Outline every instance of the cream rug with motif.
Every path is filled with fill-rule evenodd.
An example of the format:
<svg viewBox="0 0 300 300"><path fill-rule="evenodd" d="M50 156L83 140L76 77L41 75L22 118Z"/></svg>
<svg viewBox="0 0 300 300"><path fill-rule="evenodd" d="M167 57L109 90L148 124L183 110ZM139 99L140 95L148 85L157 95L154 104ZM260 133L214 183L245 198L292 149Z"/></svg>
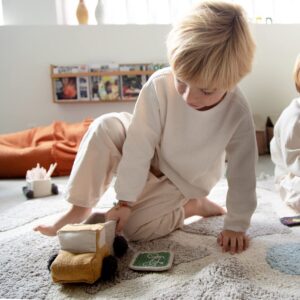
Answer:
<svg viewBox="0 0 300 300"><path fill-rule="evenodd" d="M273 191L272 178L262 178L258 183L257 191L258 199L258 207L253 217L252 225L248 232L251 237L251 244L248 250L238 255L223 254L216 242L216 236L222 227L223 217L189 219L185 227L162 239L146 243L131 243L129 252L119 262L119 272L115 281L108 283L98 282L94 284L62 285L52 283L46 266L48 258L58 250L57 238L49 238L32 231L33 226L42 222L51 222L69 206L63 201L61 193L57 196L27 201L21 193L22 181L11 182L11 196L14 205L3 210L0 214L0 247L2 254L0 258L0 298L19 299L156 299L294 299L300 299L300 266L300 254L297 247L300 242L300 227L289 228L280 224L278 210L281 204L277 194ZM173 267L168 271L160 273L143 273L130 270L128 264L134 252L141 249L146 250L158 250L169 249L175 252ZM227 188L227 183L223 179L211 192L211 199L224 205ZM114 195L113 190L109 190L98 208L106 209L111 205ZM65 182L60 180L59 185L62 191ZM278 252L283 247L284 251Z"/></svg>

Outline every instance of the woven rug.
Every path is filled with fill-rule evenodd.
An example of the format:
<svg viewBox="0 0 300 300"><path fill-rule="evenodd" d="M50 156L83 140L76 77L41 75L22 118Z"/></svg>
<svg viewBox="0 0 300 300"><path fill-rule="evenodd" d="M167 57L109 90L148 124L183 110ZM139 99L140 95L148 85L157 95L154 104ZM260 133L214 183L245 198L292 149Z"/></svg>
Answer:
<svg viewBox="0 0 300 300"><path fill-rule="evenodd" d="M37 208L24 211L24 205L28 205L26 201L9 210L10 217L4 220L13 220L12 210L17 213L18 220L9 227L1 220L0 245L2 252L0 259L0 298L19 299L152 299L284 299L300 299L300 276L296 273L284 272L285 262L279 265L275 250L299 241L300 227L288 228L281 224L273 208L272 201L278 201L277 193L259 186L257 190L259 203L249 233L252 238L250 248L246 251L238 255L231 255L227 253L222 253L216 242L216 236L222 225L222 217L200 219L171 234L164 238L146 243L131 243L130 248L126 256L119 260L119 271L115 282L105 283L100 281L92 285L83 284L71 285L61 285L52 283L46 266L48 258L58 250L57 238L45 237L32 231L30 222L49 214L65 209L66 205L61 197L40 199L30 203ZM136 250L162 250L171 248L175 253L175 258L173 266L169 271L158 273L145 273L132 271L128 267L128 263ZM224 204L227 188L226 182L221 181L212 192L211 199ZM300 254L292 253L291 257L299 264ZM51 210L51 200L55 201L55 211ZM300 247L290 247L291 251ZM276 261L277 265L269 262Z"/></svg>

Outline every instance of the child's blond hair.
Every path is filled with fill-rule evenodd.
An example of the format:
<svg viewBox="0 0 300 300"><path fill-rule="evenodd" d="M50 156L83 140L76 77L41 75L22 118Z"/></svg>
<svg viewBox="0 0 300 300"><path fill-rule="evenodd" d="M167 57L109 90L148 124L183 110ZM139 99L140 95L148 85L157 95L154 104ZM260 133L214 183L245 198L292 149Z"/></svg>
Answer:
<svg viewBox="0 0 300 300"><path fill-rule="evenodd" d="M236 4L218 1L203 1L196 5L191 12L172 28L167 40L168 56L170 65L176 77L183 81L198 84L200 87L208 89L229 89L235 86L246 74L250 72L254 55L255 45L246 20L242 7Z"/></svg>
<svg viewBox="0 0 300 300"><path fill-rule="evenodd" d="M294 70L293 74L296 88L299 93L300 93L300 53L297 58L294 66Z"/></svg>

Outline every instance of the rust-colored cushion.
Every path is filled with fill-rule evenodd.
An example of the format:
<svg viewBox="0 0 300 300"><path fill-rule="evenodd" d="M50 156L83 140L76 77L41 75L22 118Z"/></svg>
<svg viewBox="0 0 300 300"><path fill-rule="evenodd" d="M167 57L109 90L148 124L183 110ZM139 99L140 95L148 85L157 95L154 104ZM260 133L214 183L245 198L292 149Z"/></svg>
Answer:
<svg viewBox="0 0 300 300"><path fill-rule="evenodd" d="M26 171L35 167L38 163L47 170L51 164L57 162L57 166L52 176L62 176L69 175L82 138L92 121L91 119L87 119L81 122L69 124L61 121L57 121L48 126L35 128L15 133L0 135L0 178L10 178L25 177Z"/></svg>

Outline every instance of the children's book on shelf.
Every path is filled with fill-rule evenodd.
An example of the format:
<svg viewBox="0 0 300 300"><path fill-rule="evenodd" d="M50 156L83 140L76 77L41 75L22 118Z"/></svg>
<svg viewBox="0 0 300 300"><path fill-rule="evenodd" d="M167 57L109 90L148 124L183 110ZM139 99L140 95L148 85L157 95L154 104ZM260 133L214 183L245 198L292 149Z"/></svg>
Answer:
<svg viewBox="0 0 300 300"><path fill-rule="evenodd" d="M131 74L133 75L122 75L121 78L121 92L122 90L121 96L122 100L133 100L137 98L143 86L146 82L148 78L147 79L147 75ZM147 69L147 65L145 64L126 64L128 65L123 64L125 65L120 65L120 71L146 71Z"/></svg>
<svg viewBox="0 0 300 300"><path fill-rule="evenodd" d="M52 66L52 75L54 94L54 100L58 102L62 100L95 101L131 100L136 100L143 86L151 75L155 71L168 65L163 63L128 64L106 63L96 63L94 64L89 64L62 66Z"/></svg>
<svg viewBox="0 0 300 300"><path fill-rule="evenodd" d="M143 71L147 70L147 65L149 64L120 64L119 66L119 70L122 71Z"/></svg>
<svg viewBox="0 0 300 300"><path fill-rule="evenodd" d="M89 98L93 101L105 100L119 100L120 98L119 76L104 76L97 75L93 76L90 76L90 82L89 80L90 88L90 93L91 97ZM110 63L108 64L93 64L89 65L89 72L93 72L93 73L97 72L110 71L119 71L119 65L114 63Z"/></svg>
<svg viewBox="0 0 300 300"><path fill-rule="evenodd" d="M119 91L120 86L119 81L120 81L119 76L99 76L99 97L100 101L120 100L120 89Z"/></svg>
<svg viewBox="0 0 300 300"><path fill-rule="evenodd" d="M68 77L54 78L55 99L58 100L79 100L78 79L80 79L76 76L72 76ZM74 65L70 66L55 66L53 69L53 74L60 74L73 73L75 74L79 72L79 66L77 65Z"/></svg>
<svg viewBox="0 0 300 300"><path fill-rule="evenodd" d="M90 99L89 81L89 77L87 76L79 76L81 77L77 77L77 90L78 100L89 101ZM87 65L79 65L78 67L78 71L81 73L85 73L89 72L89 69Z"/></svg>
<svg viewBox="0 0 300 300"><path fill-rule="evenodd" d="M108 63L106 64L101 64L100 66L100 70L103 71L118 71L119 69L119 64L115 63Z"/></svg>
<svg viewBox="0 0 300 300"><path fill-rule="evenodd" d="M89 80L90 92L90 99L93 101L98 101L100 100L99 93L99 88L100 76L94 75L96 76L92 75L94 76L90 76ZM90 65L89 66L89 72L96 73L94 72L99 72L101 67L100 68L100 64L92 64Z"/></svg>
<svg viewBox="0 0 300 300"><path fill-rule="evenodd" d="M60 100L76 100L78 99L77 94L77 78L75 77L63 77L61 78L56 78L54 79L55 99L59 101Z"/></svg>
<svg viewBox="0 0 300 300"><path fill-rule="evenodd" d="M165 63L161 62L163 63L153 63L147 64L147 70L157 71L157 70L167 67L169 67L169 64Z"/></svg>
<svg viewBox="0 0 300 300"><path fill-rule="evenodd" d="M78 65L73 65L71 66L55 66L53 69L53 74L57 74L72 73L77 73L79 72Z"/></svg>

